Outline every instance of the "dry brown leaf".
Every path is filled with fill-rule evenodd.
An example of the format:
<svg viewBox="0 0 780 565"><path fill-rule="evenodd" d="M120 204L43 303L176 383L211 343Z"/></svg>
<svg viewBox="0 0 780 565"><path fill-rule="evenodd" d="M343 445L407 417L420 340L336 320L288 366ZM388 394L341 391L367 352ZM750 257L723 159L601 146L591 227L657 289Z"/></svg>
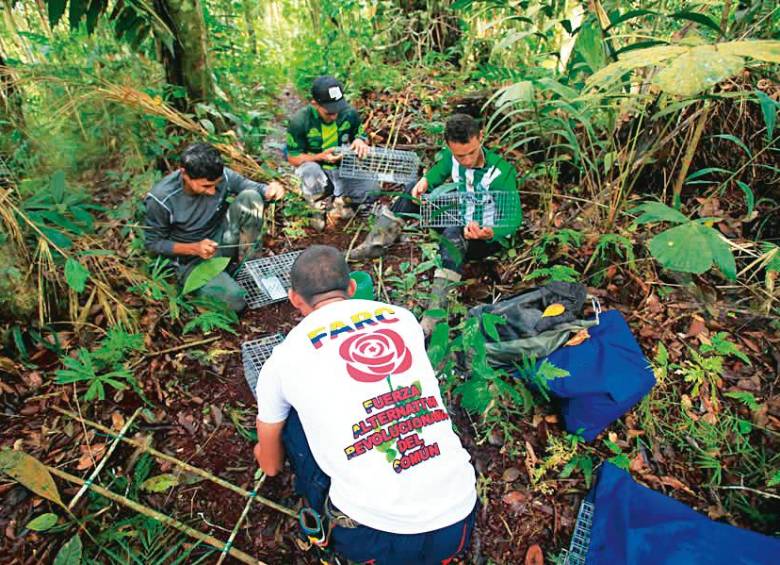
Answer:
<svg viewBox="0 0 780 565"><path fill-rule="evenodd" d="M706 330L706 326L705 322L702 318L697 315L693 315L692 319L687 331L686 336L689 337L697 337Z"/></svg>
<svg viewBox="0 0 780 565"><path fill-rule="evenodd" d="M510 467L505 470L502 475L502 480L506 482L513 482L517 480L521 475L521 471L515 467Z"/></svg>
<svg viewBox="0 0 780 565"><path fill-rule="evenodd" d="M679 480L673 477L669 476L663 476L659 478L661 484L671 487L676 490L681 490L689 494L694 495L693 491L683 483Z"/></svg>
<svg viewBox="0 0 780 565"><path fill-rule="evenodd" d="M510 491L503 496L502 500L505 504L509 505L512 511L519 513L525 510L526 502L528 497L525 493L518 491Z"/></svg>
<svg viewBox="0 0 780 565"><path fill-rule="evenodd" d="M117 411L113 411L111 415L112 423L112 429L117 430L117 431L121 430L125 423L125 419L121 413Z"/></svg>
<svg viewBox="0 0 780 565"><path fill-rule="evenodd" d="M525 556L525 565L544 565L544 556L542 550L539 545L535 544L530 546Z"/></svg>
<svg viewBox="0 0 780 565"><path fill-rule="evenodd" d="M574 346L579 345L591 337L589 333L587 328L586 328L579 331L563 345L568 346Z"/></svg>

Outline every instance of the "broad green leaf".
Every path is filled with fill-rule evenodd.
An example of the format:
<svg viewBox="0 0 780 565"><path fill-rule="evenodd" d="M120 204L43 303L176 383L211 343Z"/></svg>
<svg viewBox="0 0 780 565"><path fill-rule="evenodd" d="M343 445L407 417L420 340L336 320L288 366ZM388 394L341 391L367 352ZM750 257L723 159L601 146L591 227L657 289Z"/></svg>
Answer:
<svg viewBox="0 0 780 565"><path fill-rule="evenodd" d="M724 53L743 57L747 57L771 63L780 63L780 41L772 40L749 40L745 41L735 41L717 44L718 50Z"/></svg>
<svg viewBox="0 0 780 565"><path fill-rule="evenodd" d="M488 383L485 379L473 377L456 388L456 393L461 394L461 406L466 410L475 413L481 413L485 411L492 399Z"/></svg>
<svg viewBox="0 0 780 565"><path fill-rule="evenodd" d="M737 277L735 260L729 244L717 229L701 226L702 232L708 240L709 248L712 255L712 258L716 265L728 279L734 281Z"/></svg>
<svg viewBox="0 0 780 565"><path fill-rule="evenodd" d="M692 48L686 53L680 55L658 73L654 79L655 84L665 92L685 97L693 96L716 85L723 80L741 71L744 67L744 58L734 55L725 54L711 45L700 45Z"/></svg>
<svg viewBox="0 0 780 565"><path fill-rule="evenodd" d="M82 553L83 549L82 542L78 533L76 533L72 538L61 547L54 560L54 565L80 565L82 560Z"/></svg>
<svg viewBox="0 0 780 565"><path fill-rule="evenodd" d="M604 41L601 30L595 20L588 20L581 28L577 36L575 46L575 50L583 58L590 68L592 72L596 72L605 65L607 61L604 49Z"/></svg>
<svg viewBox="0 0 780 565"><path fill-rule="evenodd" d="M529 81L520 81L509 86L501 90L500 94L496 103L496 106L500 108L505 105L519 102L524 103L531 102L534 97L534 90L533 83Z"/></svg>
<svg viewBox="0 0 780 565"><path fill-rule="evenodd" d="M185 282L182 293L187 294L201 288L218 275L223 272L230 262L230 258L226 257L216 257L204 261L197 265L190 273Z"/></svg>
<svg viewBox="0 0 780 565"><path fill-rule="evenodd" d="M206 130L209 134L214 135L216 130L214 125L212 121L208 119L204 118L199 120L200 125Z"/></svg>
<svg viewBox="0 0 780 565"><path fill-rule="evenodd" d="M642 203L629 211L634 214L642 213L635 221L636 224L641 224L665 221L675 223L684 223L690 220L680 212L660 202L652 201Z"/></svg>
<svg viewBox="0 0 780 565"><path fill-rule="evenodd" d="M45 238L58 247L64 249L72 248L73 241L59 230L39 225L38 228Z"/></svg>
<svg viewBox="0 0 780 565"><path fill-rule="evenodd" d="M497 342L500 341L500 336L497 329L497 325L507 323L506 319L502 316L489 313L486 312L481 315L481 320L485 331L490 338Z"/></svg>
<svg viewBox="0 0 780 565"><path fill-rule="evenodd" d="M449 336L449 326L445 323L438 323L434 327L427 350L428 357L433 367L438 367L439 365L446 355L448 350Z"/></svg>
<svg viewBox="0 0 780 565"><path fill-rule="evenodd" d="M688 48L683 46L673 45L666 45L633 50L624 54L619 60L604 67L587 79L586 84L588 88L599 86L603 86L611 82L627 72L640 67L659 64L667 60L687 52Z"/></svg>
<svg viewBox="0 0 780 565"><path fill-rule="evenodd" d="M52 176L50 183L51 196L55 203L61 203L65 196L66 185L65 180L65 173L59 169Z"/></svg>
<svg viewBox="0 0 780 565"><path fill-rule="evenodd" d="M54 503L64 507L56 485L46 467L35 458L21 451L4 450L0 452L0 471L15 480L34 493Z"/></svg>
<svg viewBox="0 0 780 565"><path fill-rule="evenodd" d="M58 516L53 513L44 513L27 523L25 527L31 530L41 532L46 531L53 527L58 522Z"/></svg>
<svg viewBox="0 0 780 565"><path fill-rule="evenodd" d="M778 105L775 101L762 91L756 90L755 92L760 105L765 125L767 129L766 138L767 142L773 140L774 129L776 124L777 110Z"/></svg>
<svg viewBox="0 0 780 565"><path fill-rule="evenodd" d="M79 294L85 290L86 282L89 278L90 274L89 270L85 267L77 260L72 258L68 258L65 265L65 279L69 287Z"/></svg>
<svg viewBox="0 0 780 565"><path fill-rule="evenodd" d="M767 484L768 487L772 487L780 485L780 470L774 473L774 474L770 479Z"/></svg>
<svg viewBox="0 0 780 565"><path fill-rule="evenodd" d="M158 493L164 492L173 487L177 486L179 483L179 477L173 474L168 473L166 474L161 474L150 478L144 481L141 486L141 489L147 492Z"/></svg>
<svg viewBox="0 0 780 565"><path fill-rule="evenodd" d="M706 272L711 266L713 260L710 242L708 236L703 232L706 228L695 222L689 222L682 225L671 228L655 236L649 243L649 248L653 256L664 268L676 271L700 274Z"/></svg>

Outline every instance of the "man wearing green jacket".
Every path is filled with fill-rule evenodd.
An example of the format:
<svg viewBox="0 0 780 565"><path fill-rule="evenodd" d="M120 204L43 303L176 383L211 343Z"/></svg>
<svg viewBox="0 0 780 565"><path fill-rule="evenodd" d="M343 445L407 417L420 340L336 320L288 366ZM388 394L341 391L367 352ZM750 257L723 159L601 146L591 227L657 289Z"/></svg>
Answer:
<svg viewBox="0 0 780 565"><path fill-rule="evenodd" d="M494 191L508 192L510 196L505 205L515 212L510 221L494 227L484 220L479 210L467 210L465 227L456 226L441 229L439 252L442 267L435 270L429 310L446 308L448 290L451 285L460 281L464 261L482 259L497 252L522 223L522 213L519 201L515 168L497 154L483 147L483 133L475 119L465 114L455 114L446 121L444 136L447 148L443 150L434 166L413 186L407 187L407 193L398 198L390 208L384 207L380 210L374 227L364 242L351 253L350 260L357 261L381 256L399 237L403 224L400 214L419 213L418 201L424 193L445 183L456 183L459 191L477 194ZM421 324L426 334L432 331L435 321L429 317L424 317Z"/></svg>
<svg viewBox="0 0 780 565"><path fill-rule="evenodd" d="M350 218L354 213L353 205L363 203L370 203L378 196L380 188L377 182L368 180L341 178L338 167L342 155L338 149L347 145L362 159L369 153L366 135L358 113L345 99L341 83L332 76L320 76L313 81L310 104L302 108L289 119L287 134L287 160L295 169L296 174L301 180L304 198L316 209L323 207L329 196L334 198L327 218L332 221ZM324 226L324 219L315 217L314 225L321 230Z"/></svg>

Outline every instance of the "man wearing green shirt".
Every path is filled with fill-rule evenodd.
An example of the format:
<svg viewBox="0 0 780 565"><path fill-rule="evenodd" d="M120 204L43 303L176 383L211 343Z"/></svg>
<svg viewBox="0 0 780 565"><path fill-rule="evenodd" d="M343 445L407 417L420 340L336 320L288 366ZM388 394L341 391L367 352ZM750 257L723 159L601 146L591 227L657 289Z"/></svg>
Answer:
<svg viewBox="0 0 780 565"><path fill-rule="evenodd" d="M508 210L516 210L510 222L494 227L487 224L479 210L467 210L466 225L441 229L439 252L442 267L435 270L429 310L446 308L448 290L451 285L460 281L464 260L479 260L497 252L522 223L522 215L517 188L516 169L497 154L483 147L483 134L476 120L466 114L455 114L446 121L444 136L447 148L443 150L434 166L413 186L407 187L407 193L398 198L390 208L384 207L380 210L376 223L364 242L351 253L350 260L357 261L381 256L399 237L403 224L400 214L419 213L418 201L425 192L446 183L456 183L459 191L479 194L492 191L508 192L511 198L506 204ZM431 332L436 322L429 317L424 317L421 324L426 334Z"/></svg>
<svg viewBox="0 0 780 565"><path fill-rule="evenodd" d="M342 84L331 76L321 76L313 81L310 104L296 112L289 120L287 135L287 159L301 180L304 198L316 208L321 208L329 196L333 196L332 208L328 214L330 221L348 218L354 215L353 205L374 201L379 192L379 185L374 181L341 178L337 166L341 158L338 148L348 145L361 159L368 154L369 148L358 112L345 101ZM322 218L317 218L318 227L325 227Z"/></svg>

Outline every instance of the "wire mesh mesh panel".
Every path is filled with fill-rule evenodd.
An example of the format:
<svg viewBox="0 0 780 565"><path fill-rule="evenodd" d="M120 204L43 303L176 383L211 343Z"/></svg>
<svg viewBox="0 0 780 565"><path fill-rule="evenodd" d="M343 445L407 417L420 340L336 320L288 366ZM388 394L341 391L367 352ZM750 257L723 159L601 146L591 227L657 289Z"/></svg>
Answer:
<svg viewBox="0 0 780 565"><path fill-rule="evenodd" d="M481 227L499 227L512 225L518 213L519 197L511 192L494 191L476 192L452 191L436 194L424 195L420 207L420 223L422 227L442 228L467 225L471 221L476 221Z"/></svg>
<svg viewBox="0 0 780 565"><path fill-rule="evenodd" d="M236 277L236 281L246 292L246 302L249 307L255 309L287 298L287 291L290 287L290 271L293 263L302 251L296 251L283 254L247 261Z"/></svg>
<svg viewBox="0 0 780 565"><path fill-rule="evenodd" d="M366 157L360 159L355 152L348 148L341 148L340 152L343 156L340 163L340 176L344 178L374 180L381 182L398 183L404 183L416 181L420 163L419 157L413 152L372 147Z"/></svg>
<svg viewBox="0 0 780 565"><path fill-rule="evenodd" d="M588 551L591 539L591 531L593 519L594 508L594 504L583 500L580 506L575 527L566 557L564 561L564 565L585 565Z"/></svg>
<svg viewBox="0 0 780 565"><path fill-rule="evenodd" d="M275 346L281 343L284 339L283 335L278 333L244 343L241 346L245 379L252 393L256 398L256 387L259 373L264 363L270 356Z"/></svg>

